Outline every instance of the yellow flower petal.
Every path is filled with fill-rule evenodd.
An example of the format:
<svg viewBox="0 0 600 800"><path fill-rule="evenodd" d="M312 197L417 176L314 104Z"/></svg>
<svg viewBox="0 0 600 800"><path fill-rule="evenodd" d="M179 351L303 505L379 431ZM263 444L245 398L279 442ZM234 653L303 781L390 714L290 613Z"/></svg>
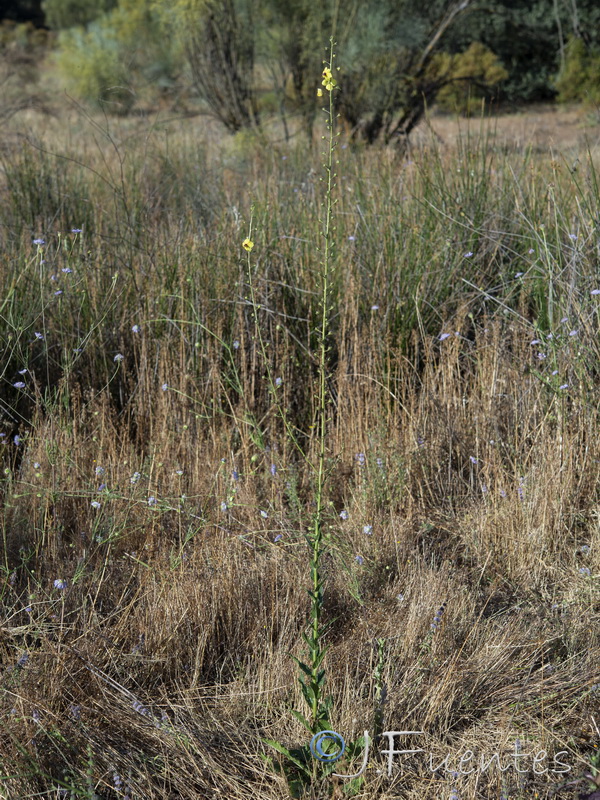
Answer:
<svg viewBox="0 0 600 800"><path fill-rule="evenodd" d="M242 242L242 246L248 253L252 250L254 246L254 242L252 241L248 238L247 238Z"/></svg>
<svg viewBox="0 0 600 800"><path fill-rule="evenodd" d="M317 95L318 97L322 97L323 96L323 92L321 88L318 88L317 91Z"/></svg>

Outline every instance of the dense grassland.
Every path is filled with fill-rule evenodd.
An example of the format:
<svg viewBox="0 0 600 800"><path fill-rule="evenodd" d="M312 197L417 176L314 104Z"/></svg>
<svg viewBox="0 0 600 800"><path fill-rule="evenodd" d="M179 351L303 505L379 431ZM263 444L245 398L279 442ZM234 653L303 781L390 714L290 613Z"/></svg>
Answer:
<svg viewBox="0 0 600 800"><path fill-rule="evenodd" d="M7 135L0 156L1 535L0 704L0 796L141 800L286 797L286 781L260 755L278 756L264 739L298 747L308 736L290 710L305 711L292 655L304 659L309 581L306 535L314 513L314 465L318 448L318 337L322 273L323 159L318 147L266 145L245 135L219 142L196 121L109 120L81 117L43 121L24 136ZM334 215L336 225L327 345L328 409L323 621L331 621L325 667L331 726L350 740L368 731L424 731L396 747L426 752L395 759L390 777L378 738L355 796L363 798L545 798L589 769L600 743L600 360L600 180L597 133L576 152L505 148L476 123L450 149L430 142L403 159L386 149L353 149L339 139ZM347 782L330 778L311 786L313 798L343 797ZM515 752L525 754L519 769L479 768L480 755L513 764ZM586 780L559 792L560 798L592 793ZM358 772L361 758L337 763L341 773ZM241 244L250 235L256 245L248 257Z"/></svg>

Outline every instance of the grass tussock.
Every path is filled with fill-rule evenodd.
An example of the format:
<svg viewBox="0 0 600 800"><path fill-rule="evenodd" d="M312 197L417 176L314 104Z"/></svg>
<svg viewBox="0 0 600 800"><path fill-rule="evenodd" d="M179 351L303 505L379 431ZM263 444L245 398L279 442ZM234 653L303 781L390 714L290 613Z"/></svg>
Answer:
<svg viewBox="0 0 600 800"><path fill-rule="evenodd" d="M266 150L241 142L219 147L184 125L153 129L87 120L66 144L50 130L1 158L0 229L1 464L0 791L8 798L281 798L287 785L261 758L269 738L297 747L307 737L289 710L304 707L296 673L309 608L306 533L313 510L317 412L321 186L318 156L304 149ZM396 760L390 777L377 739L356 796L366 798L549 798L559 783L579 777L596 751L600 718L599 343L598 225L600 194L595 150L584 152L574 173L559 156L504 151L484 136L465 134L457 149L422 148L403 161L385 151L340 149L334 212L336 248L329 332L326 521L332 544L323 561L328 652L325 663L335 729L353 739L366 729L420 731L423 754ZM489 769L455 777L461 753L510 756L547 750L546 772ZM313 797L344 796L341 779L312 788ZM253 248L249 275L243 249L253 203ZM589 789L582 782L560 791L561 798ZM571 772L551 772L556 752ZM342 761L340 773L359 767Z"/></svg>

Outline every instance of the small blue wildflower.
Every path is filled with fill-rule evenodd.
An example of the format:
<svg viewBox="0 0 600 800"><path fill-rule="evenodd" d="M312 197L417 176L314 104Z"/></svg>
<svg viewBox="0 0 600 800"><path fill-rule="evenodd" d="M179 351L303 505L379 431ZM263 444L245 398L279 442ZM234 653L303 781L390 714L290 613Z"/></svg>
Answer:
<svg viewBox="0 0 600 800"><path fill-rule="evenodd" d="M138 324L134 324L131 329L133 333L139 333L140 331L141 330L139 325Z"/></svg>
<svg viewBox="0 0 600 800"><path fill-rule="evenodd" d="M265 519L268 518L268 513L264 510L260 510L260 516Z"/></svg>
<svg viewBox="0 0 600 800"><path fill-rule="evenodd" d="M358 555L355 558L356 563L360 565L364 564L364 560L362 556Z"/></svg>
<svg viewBox="0 0 600 800"><path fill-rule="evenodd" d="M137 700L133 700L132 706L135 711L143 716L150 716L150 712Z"/></svg>
<svg viewBox="0 0 600 800"><path fill-rule="evenodd" d="M589 545L582 545L580 548L580 553L584 555L588 555L590 551L590 549Z"/></svg>
<svg viewBox="0 0 600 800"><path fill-rule="evenodd" d="M237 482L240 478L239 472L235 469L232 472L232 480Z"/></svg>
<svg viewBox="0 0 600 800"><path fill-rule="evenodd" d="M80 228L73 228L72 227L71 232L75 234L82 233L82 229Z"/></svg>
<svg viewBox="0 0 600 800"><path fill-rule="evenodd" d="M569 237L572 241L576 241L578 237L576 234L570 232Z"/></svg>
<svg viewBox="0 0 600 800"><path fill-rule="evenodd" d="M559 387L560 390L565 390L569 388L569 384L567 383L560 386Z"/></svg>
<svg viewBox="0 0 600 800"><path fill-rule="evenodd" d="M32 713L32 718L34 722L39 723L41 719L41 715L38 709L34 709Z"/></svg>
<svg viewBox="0 0 600 800"><path fill-rule="evenodd" d="M552 376L556 376L558 374L558 370L553 370L551 373Z"/></svg>
<svg viewBox="0 0 600 800"><path fill-rule="evenodd" d="M357 462L359 467L361 467L365 465L366 461L366 457L364 453L358 453L354 456Z"/></svg>
<svg viewBox="0 0 600 800"><path fill-rule="evenodd" d="M61 269L61 271L66 274L72 274L72 269L68 267L66 267Z"/></svg>
<svg viewBox="0 0 600 800"><path fill-rule="evenodd" d="M139 472L134 472L130 479L130 484L134 484L138 482L141 476Z"/></svg>
<svg viewBox="0 0 600 800"><path fill-rule="evenodd" d="M451 334L449 333L443 333L439 336L439 340L442 341L443 341L451 336Z"/></svg>
<svg viewBox="0 0 600 800"><path fill-rule="evenodd" d="M175 473L176 475L181 476L183 475L183 470L179 469L175 471Z"/></svg>
<svg viewBox="0 0 600 800"><path fill-rule="evenodd" d="M515 274L515 278L519 278L523 276L524 273L522 272L518 272Z"/></svg>
<svg viewBox="0 0 600 800"><path fill-rule="evenodd" d="M233 348L237 350L240 346L240 342L237 339L233 341Z"/></svg>
<svg viewBox="0 0 600 800"><path fill-rule="evenodd" d="M399 593L396 597L396 598L398 602L402 602L404 599L404 595L401 593Z"/></svg>
<svg viewBox="0 0 600 800"><path fill-rule="evenodd" d="M153 506L157 504L157 500L156 497L152 496L150 496L147 501L147 503L149 506Z"/></svg>
<svg viewBox="0 0 600 800"><path fill-rule="evenodd" d="M107 484L103 483L98 487L98 493L100 493L102 492L107 488Z"/></svg>
<svg viewBox="0 0 600 800"><path fill-rule="evenodd" d="M571 330L569 334L570 337L574 337L578 336L579 332L579 330Z"/></svg>
<svg viewBox="0 0 600 800"><path fill-rule="evenodd" d="M227 503L224 501L222 501L220 505L220 509L223 513L227 512L228 508Z"/></svg>
<svg viewBox="0 0 600 800"><path fill-rule="evenodd" d="M446 607L446 601L440 607L436 613L433 621L430 627L435 632L439 627L441 623L443 615L444 615Z"/></svg>
<svg viewBox="0 0 600 800"><path fill-rule="evenodd" d="M540 340L538 339L534 339L530 341L530 345L536 345L540 343Z"/></svg>
<svg viewBox="0 0 600 800"><path fill-rule="evenodd" d="M345 509L343 509L340 513L339 515L342 520L347 520L349 517L348 511Z"/></svg>
<svg viewBox="0 0 600 800"><path fill-rule="evenodd" d="M26 385L25 383L21 381L18 381L13 384L14 388L20 389L24 389Z"/></svg>
<svg viewBox="0 0 600 800"><path fill-rule="evenodd" d="M283 537L282 538L282 534L278 534L274 539L274 543L276 543L280 541Z"/></svg>
<svg viewBox="0 0 600 800"><path fill-rule="evenodd" d="M506 497L506 491L504 489L500 489L499 492L500 496L504 498Z"/></svg>
<svg viewBox="0 0 600 800"><path fill-rule="evenodd" d="M45 245L45 240L41 238L38 238L33 240L33 244L40 246Z"/></svg>
<svg viewBox="0 0 600 800"><path fill-rule="evenodd" d="M381 469L383 469L384 465L384 462L382 458L378 457L377 459L376 457L376 465Z"/></svg>
<svg viewBox="0 0 600 800"><path fill-rule="evenodd" d="M584 576L589 577L591 574L590 568L586 567L582 567L579 569L579 573Z"/></svg>
<svg viewBox="0 0 600 800"><path fill-rule="evenodd" d="M276 476L277 472L277 468L275 464L273 462L270 467L270 472L272 476Z"/></svg>
<svg viewBox="0 0 600 800"><path fill-rule="evenodd" d="M561 324L564 324L568 322L568 317L563 317L560 321Z"/></svg>
<svg viewBox="0 0 600 800"><path fill-rule="evenodd" d="M368 524L367 524L363 526L363 533L367 535L371 535L372 533L372 525Z"/></svg>
<svg viewBox="0 0 600 800"><path fill-rule="evenodd" d="M55 296L59 296L62 295L63 291L59 289L60 290L55 291L54 294Z"/></svg>
<svg viewBox="0 0 600 800"><path fill-rule="evenodd" d="M91 502L91 507L95 509L100 509L101 505L100 502L94 500L94 501Z"/></svg>
<svg viewBox="0 0 600 800"><path fill-rule="evenodd" d="M590 293L595 296L596 295L600 295L600 289L592 289Z"/></svg>
<svg viewBox="0 0 600 800"><path fill-rule="evenodd" d="M534 254L535 250L532 248L531 247L528 251L528 254Z"/></svg>
<svg viewBox="0 0 600 800"><path fill-rule="evenodd" d="M95 469L95 474L98 476L105 474L105 469L101 466L97 466Z"/></svg>
<svg viewBox="0 0 600 800"><path fill-rule="evenodd" d="M357 238L353 235L349 235L351 236L348 236L348 241L354 242L356 239Z"/></svg>
<svg viewBox="0 0 600 800"><path fill-rule="evenodd" d="M37 340L43 340L44 338L43 334L39 332L35 332L34 335Z"/></svg>
<svg viewBox="0 0 600 800"><path fill-rule="evenodd" d="M375 304L371 306L371 311L378 311L379 309L379 305Z"/></svg>
<svg viewBox="0 0 600 800"><path fill-rule="evenodd" d="M61 579L56 579L53 584L55 588L59 590L63 590L67 588L67 584L65 580Z"/></svg>
<svg viewBox="0 0 600 800"><path fill-rule="evenodd" d="M473 464L477 464L478 462L477 458L473 457L475 456L470 456L469 458L471 463Z"/></svg>
<svg viewBox="0 0 600 800"><path fill-rule="evenodd" d="M112 359L116 362L121 362L124 358L123 354L119 353L117 353L114 357L114 359Z"/></svg>
<svg viewBox="0 0 600 800"><path fill-rule="evenodd" d="M28 371L27 367L18 371L20 375L25 375Z"/></svg>
<svg viewBox="0 0 600 800"><path fill-rule="evenodd" d="M464 254L464 258L469 258L473 256L473 252L472 251L468 251L468 252Z"/></svg>
<svg viewBox="0 0 600 800"><path fill-rule="evenodd" d="M280 387L282 385L283 381L284 380L280 377L277 377L275 380L275 385L276 387Z"/></svg>
<svg viewBox="0 0 600 800"><path fill-rule="evenodd" d="M168 383L166 383L166 382L162 384L161 388L163 392L166 392L168 389L169 388Z"/></svg>
<svg viewBox="0 0 600 800"><path fill-rule="evenodd" d="M14 446L19 446L21 441L21 439L19 435L15 435L13 438L13 443L16 445Z"/></svg>
<svg viewBox="0 0 600 800"><path fill-rule="evenodd" d="M81 706L73 703L69 705L69 712L73 719L80 720L81 716Z"/></svg>
<svg viewBox="0 0 600 800"><path fill-rule="evenodd" d="M20 657L17 662L17 668L22 669L26 666L29 660L29 654L25 652Z"/></svg>

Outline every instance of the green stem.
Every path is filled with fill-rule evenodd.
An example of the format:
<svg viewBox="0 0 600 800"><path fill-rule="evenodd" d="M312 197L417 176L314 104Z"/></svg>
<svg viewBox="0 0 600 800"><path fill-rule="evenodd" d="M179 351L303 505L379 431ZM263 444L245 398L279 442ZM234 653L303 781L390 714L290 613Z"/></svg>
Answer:
<svg viewBox="0 0 600 800"><path fill-rule="evenodd" d="M333 91L329 91L329 111L326 171L327 175L326 190L326 209L323 234L324 242L324 250L322 263L321 314L319 329L318 373L319 380L317 418L318 453L317 462L316 508L315 512L311 562L312 584L312 665L311 681L313 690L312 703L312 721L315 728L318 722L321 702L319 675L321 667L323 649L321 642L321 617L323 597L323 586L320 567L324 536L323 523L324 492L326 480L326 453L328 393L327 388L327 341L329 330L329 298L333 224L332 226L333 206L332 196L334 177L334 154L335 148L333 102ZM333 39L330 39L330 68L333 68Z"/></svg>

